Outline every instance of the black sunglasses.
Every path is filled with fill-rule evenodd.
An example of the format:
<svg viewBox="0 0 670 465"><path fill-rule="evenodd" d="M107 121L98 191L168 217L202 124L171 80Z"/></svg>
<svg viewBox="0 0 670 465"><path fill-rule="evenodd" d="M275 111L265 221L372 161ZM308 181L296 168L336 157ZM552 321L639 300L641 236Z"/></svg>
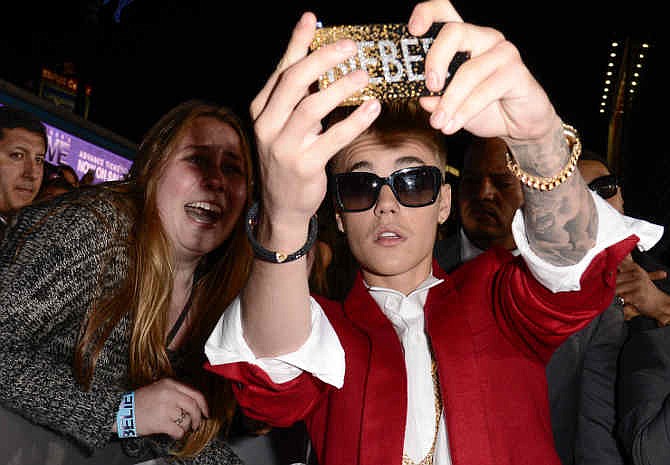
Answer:
<svg viewBox="0 0 670 465"><path fill-rule="evenodd" d="M592 180L588 185L589 189L596 192L598 195L604 199L608 199L612 197L617 193L619 186L616 176L612 174L608 175L601 176Z"/></svg>
<svg viewBox="0 0 670 465"><path fill-rule="evenodd" d="M443 177L440 169L434 166L420 166L401 169L392 173L388 177L383 178L369 172L350 172L338 174L333 177L334 191L337 204L340 210L346 212L358 212L370 209L377 202L380 191L384 185L388 185L400 204L407 207L421 207L429 205L435 202L443 181Z"/></svg>

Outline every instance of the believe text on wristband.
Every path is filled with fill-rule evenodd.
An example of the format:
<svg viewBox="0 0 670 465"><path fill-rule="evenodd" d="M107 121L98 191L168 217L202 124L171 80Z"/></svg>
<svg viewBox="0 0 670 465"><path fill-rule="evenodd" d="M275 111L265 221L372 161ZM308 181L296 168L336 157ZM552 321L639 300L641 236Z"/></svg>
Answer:
<svg viewBox="0 0 670 465"><path fill-rule="evenodd" d="M117 429L118 437L121 438L137 437L135 413L135 404L134 391L129 391L131 392L124 393L121 400L117 414Z"/></svg>

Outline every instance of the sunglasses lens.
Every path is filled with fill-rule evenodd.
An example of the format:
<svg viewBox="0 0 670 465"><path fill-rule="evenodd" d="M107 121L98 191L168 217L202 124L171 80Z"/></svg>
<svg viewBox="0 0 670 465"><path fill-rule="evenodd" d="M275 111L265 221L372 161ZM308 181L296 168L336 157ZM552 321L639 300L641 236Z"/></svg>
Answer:
<svg viewBox="0 0 670 465"><path fill-rule="evenodd" d="M355 172L350 173L345 173L337 176L335 182L337 198L341 208L345 211L362 211L371 208L377 200L377 196L379 183L378 179L373 173Z"/></svg>
<svg viewBox="0 0 670 465"><path fill-rule="evenodd" d="M394 177L393 186L397 196L398 200L402 205L410 207L419 207L431 204L435 200L439 186L439 171L430 167L423 167L419 168L412 168L405 172L399 174Z"/></svg>
<svg viewBox="0 0 670 465"><path fill-rule="evenodd" d="M596 190L597 194L603 198L603 199L607 199L613 197L617 192L618 186L615 184L611 184L609 185L605 185L597 187Z"/></svg>
<svg viewBox="0 0 670 465"><path fill-rule="evenodd" d="M420 207L430 205L436 200L442 179L440 169L433 166L423 166L421 167L409 168L397 171L385 179L368 172L352 172L335 175L335 183L336 197L340 208L344 211L355 212L370 209L377 202L380 190L383 184L389 182L398 201L402 205L408 207Z"/></svg>
<svg viewBox="0 0 670 465"><path fill-rule="evenodd" d="M618 183L616 177L613 175L606 175L595 179L588 184L588 186L591 190L595 191L598 195L604 199L608 199L612 197L617 193L618 189Z"/></svg>

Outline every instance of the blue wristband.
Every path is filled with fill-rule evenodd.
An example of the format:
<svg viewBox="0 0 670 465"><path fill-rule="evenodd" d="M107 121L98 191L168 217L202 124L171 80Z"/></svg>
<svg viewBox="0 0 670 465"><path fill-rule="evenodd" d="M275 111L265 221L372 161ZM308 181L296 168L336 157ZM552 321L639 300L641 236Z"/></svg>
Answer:
<svg viewBox="0 0 670 465"><path fill-rule="evenodd" d="M117 413L117 433L119 438L137 437L135 414L135 402L134 391L129 391L131 392L124 393Z"/></svg>

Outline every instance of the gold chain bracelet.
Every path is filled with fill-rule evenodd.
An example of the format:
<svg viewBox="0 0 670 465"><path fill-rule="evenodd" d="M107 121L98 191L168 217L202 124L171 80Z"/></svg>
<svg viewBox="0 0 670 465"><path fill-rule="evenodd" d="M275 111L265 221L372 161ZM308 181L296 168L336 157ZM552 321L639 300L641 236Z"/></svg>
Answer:
<svg viewBox="0 0 670 465"><path fill-rule="evenodd" d="M572 126L562 123L564 134L571 148L571 155L565 167L556 175L552 177L541 177L532 175L522 170L518 164L512 157L508 150L506 153L506 159L507 167L525 186L542 191L550 191L568 179L574 172L577 166L577 161L581 154L582 146L577 130Z"/></svg>

